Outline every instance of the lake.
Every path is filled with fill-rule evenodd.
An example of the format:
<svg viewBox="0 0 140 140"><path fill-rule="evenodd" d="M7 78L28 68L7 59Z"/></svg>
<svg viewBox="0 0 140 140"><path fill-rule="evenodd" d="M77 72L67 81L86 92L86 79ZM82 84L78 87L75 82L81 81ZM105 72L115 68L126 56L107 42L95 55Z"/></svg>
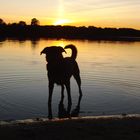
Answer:
<svg viewBox="0 0 140 140"><path fill-rule="evenodd" d="M15 40L6 40L0 42L0 120L19 119L32 118L43 117L47 117L48 113L47 105L48 95L48 82L46 68L45 56L40 54L40 53L44 47L49 46L55 45L63 47L68 44L73 44L77 46L78 52L77 61L79 65L81 74L82 84L83 97L81 103L80 113L79 116L107 115L127 113L131 114L134 113L140 113L140 42L107 41L99 41L77 40L65 40L63 39L59 40L41 39L39 40L27 40L23 41ZM59 86L56 85L54 90L52 103L53 107L52 108L54 117L57 117L58 111L58 106L60 99L60 94L61 90ZM78 88L74 79L72 77L71 81L72 101L72 110L76 106L78 98ZM65 101L65 105L67 105L67 95L65 91ZM70 51L64 56L70 56Z"/></svg>

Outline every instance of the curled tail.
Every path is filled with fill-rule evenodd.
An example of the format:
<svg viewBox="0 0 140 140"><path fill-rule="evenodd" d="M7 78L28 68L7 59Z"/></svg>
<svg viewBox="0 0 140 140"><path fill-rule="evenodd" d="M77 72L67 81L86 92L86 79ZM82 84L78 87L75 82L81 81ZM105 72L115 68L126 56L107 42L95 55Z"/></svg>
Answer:
<svg viewBox="0 0 140 140"><path fill-rule="evenodd" d="M77 47L76 49L75 45L69 44L70 45L66 45L64 49L66 49L70 48L72 51L72 53L71 58L75 60L77 56Z"/></svg>

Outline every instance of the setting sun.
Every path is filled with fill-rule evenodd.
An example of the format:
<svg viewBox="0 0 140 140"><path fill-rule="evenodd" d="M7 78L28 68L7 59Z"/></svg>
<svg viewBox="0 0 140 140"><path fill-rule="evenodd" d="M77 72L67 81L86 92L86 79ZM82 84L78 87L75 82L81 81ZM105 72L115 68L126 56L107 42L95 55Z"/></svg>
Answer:
<svg viewBox="0 0 140 140"><path fill-rule="evenodd" d="M56 21L55 20L54 25L65 25L71 23L71 21L67 19L60 19Z"/></svg>

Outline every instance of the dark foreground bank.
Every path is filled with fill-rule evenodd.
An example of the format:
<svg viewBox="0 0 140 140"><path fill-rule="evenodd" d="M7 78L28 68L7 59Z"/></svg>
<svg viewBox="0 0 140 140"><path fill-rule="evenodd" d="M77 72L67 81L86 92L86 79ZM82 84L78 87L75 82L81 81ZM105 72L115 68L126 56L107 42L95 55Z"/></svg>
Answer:
<svg viewBox="0 0 140 140"><path fill-rule="evenodd" d="M1 121L0 124L0 139L7 139L34 140L70 140L74 139L81 140L103 140L107 139L120 140L120 139L125 140L133 140L140 139L140 115L124 115L126 114L119 116L110 116L94 117L90 117L67 119L60 120L58 119L50 121L46 119L34 119L18 121L5 122Z"/></svg>

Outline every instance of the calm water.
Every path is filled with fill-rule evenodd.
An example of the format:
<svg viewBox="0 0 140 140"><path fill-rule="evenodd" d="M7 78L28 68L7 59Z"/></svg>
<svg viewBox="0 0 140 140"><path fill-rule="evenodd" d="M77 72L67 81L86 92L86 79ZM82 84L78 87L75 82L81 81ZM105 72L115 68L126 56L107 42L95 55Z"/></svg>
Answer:
<svg viewBox="0 0 140 140"><path fill-rule="evenodd" d="M83 94L84 94L81 104L80 116L103 115L129 113L140 113L140 42L123 42L95 41L53 40L45 40L33 41L29 40L25 41L7 40L0 43L0 119L19 119L39 117L46 117L48 112L47 109L48 87L47 85L48 83L47 78L45 57L44 55L40 56L40 52L44 47L54 45L59 45L64 46L67 44L72 43L76 45L78 49L78 55L77 59L81 71L82 85ZM58 105L60 98L60 86L55 86L53 97L53 114L57 116L58 109ZM73 102L72 109L76 106L78 98L78 89L76 84L73 78L71 79L72 97ZM69 51L67 55L71 55ZM65 100L65 104L68 102Z"/></svg>

